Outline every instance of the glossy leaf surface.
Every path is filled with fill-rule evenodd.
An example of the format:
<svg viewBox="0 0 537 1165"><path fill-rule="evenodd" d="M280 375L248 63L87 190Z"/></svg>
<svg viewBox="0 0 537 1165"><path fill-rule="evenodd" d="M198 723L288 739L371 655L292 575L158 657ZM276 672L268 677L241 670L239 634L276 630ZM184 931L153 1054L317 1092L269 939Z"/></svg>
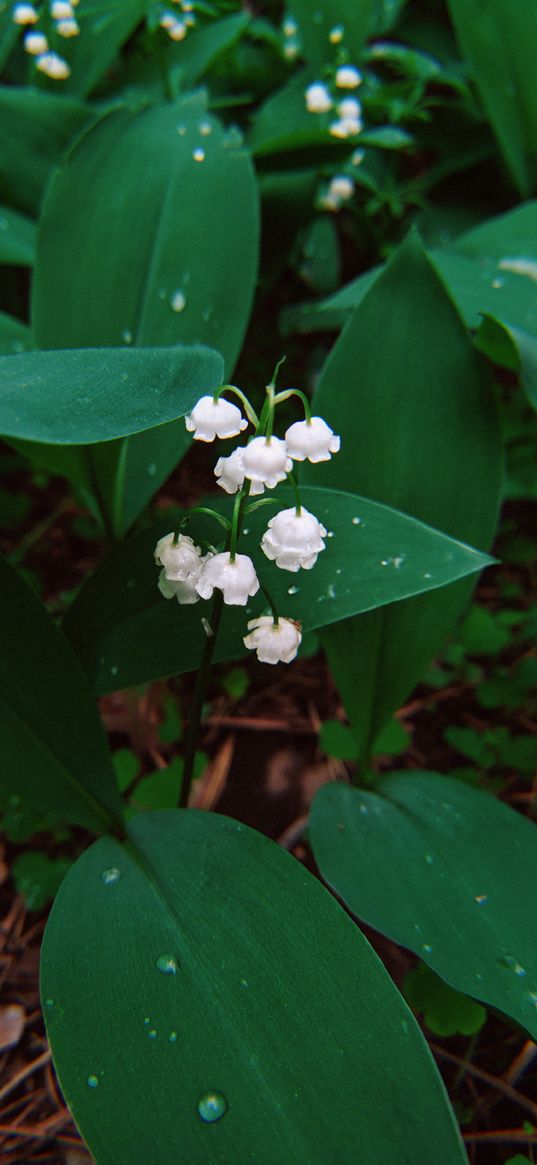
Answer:
<svg viewBox="0 0 537 1165"><path fill-rule="evenodd" d="M323 876L358 917L414 952L454 988L496 1008L517 1021L535 1038L537 1031L537 960L533 903L527 892L537 877L537 832L534 824L495 798L451 777L431 772L402 772L380 778L371 792L337 783L324 786L315 800L309 829L315 856Z"/></svg>
<svg viewBox="0 0 537 1165"><path fill-rule="evenodd" d="M73 138L93 116L90 108L79 101L29 88L6 87L0 87L0 188L3 199L31 214L39 209L44 190L49 177Z"/></svg>
<svg viewBox="0 0 537 1165"><path fill-rule="evenodd" d="M57 815L60 820L77 823L95 832L101 832L122 816L114 771L93 696L79 662L66 639L41 604L14 570L0 558L0 638L3 646L0 655L0 713L2 744L2 763L0 782L2 789L41 809Z"/></svg>
<svg viewBox="0 0 537 1165"><path fill-rule="evenodd" d="M4 312L0 312L0 355L14 355L33 348L33 343L30 329L20 321Z"/></svg>
<svg viewBox="0 0 537 1165"><path fill-rule="evenodd" d="M416 1023L369 945L345 913L308 872L271 841L229 818L192 810L143 814L130 821L126 843L103 837L80 858L62 884L49 921L43 947L42 992L48 1032L64 1095L99 1165L146 1159L161 1165L175 1158L202 1165L253 1159L261 1165L287 1165L291 1161L354 1163L415 1165L416 1160L462 1165L466 1159L442 1085ZM345 992L334 990L336 982L345 982Z"/></svg>
<svg viewBox="0 0 537 1165"><path fill-rule="evenodd" d="M109 441L125 434L136 433L184 415L204 392L215 388L221 381L223 366L220 355L200 346L190 348L129 350L119 349L86 349L32 352L0 359L0 431L5 436L62 445L86 444Z"/></svg>
<svg viewBox="0 0 537 1165"><path fill-rule="evenodd" d="M81 33L69 41L65 53L72 73L64 84L66 93L86 98L104 76L123 45L146 15L148 8L147 0L86 0L76 14Z"/></svg>
<svg viewBox="0 0 537 1165"><path fill-rule="evenodd" d="M240 349L253 297L257 264L258 209L255 179L249 156L207 112L203 95L195 94L174 104L158 105L136 114L123 109L107 115L78 143L49 189L40 229L33 306L37 340L43 348L132 345L137 347L203 343L221 351L229 374ZM97 477L121 478L122 500L115 521L116 533L122 534L180 459L190 440L182 426L135 439L111 452L106 467L96 466ZM83 252L76 241L84 236Z"/></svg>
<svg viewBox="0 0 537 1165"><path fill-rule="evenodd" d="M537 10L534 4L514 4L508 0L448 0L448 7L457 36L505 159L521 194L526 198L534 187L537 176L537 75L535 69L534 48L537 37Z"/></svg>
<svg viewBox="0 0 537 1165"><path fill-rule="evenodd" d="M410 237L400 248L357 309L326 361L314 400L314 408L344 438L341 452L323 467L305 466L305 480L324 483L377 498L472 544L487 547L494 531L500 486L501 450L491 385L463 325L432 266L415 238ZM354 620L323 633L323 640L364 760L383 724L420 677L421 671L448 633L467 598L468 588L455 588Z"/></svg>
<svg viewBox="0 0 537 1165"><path fill-rule="evenodd" d="M250 555L282 614L301 621L305 630L311 630L358 612L442 585L477 570L489 560L468 547L455 542L401 514L367 500L338 491L305 487L302 494L304 506L318 518L332 534L312 571L288 572L269 562L260 550L260 538L277 506L264 508L246 516L247 534L241 537L240 551ZM170 514L156 526L142 532L112 553L82 590L66 618L65 629L98 691L103 692L197 668L205 638L201 620L210 616L210 604L203 602L185 607L163 598L157 588L158 570L152 558L157 539L175 527L182 515ZM265 601L260 594L245 609L227 607L217 646L217 658L229 659L245 653L242 641L247 619L264 610ZM212 520L195 514L187 531L197 541L220 539L221 531ZM278 492L280 508L291 506L294 497L287 487ZM230 515L233 504L211 497L210 504Z"/></svg>
<svg viewBox="0 0 537 1165"><path fill-rule="evenodd" d="M35 253L35 224L25 216L7 207L0 206L0 263L21 266L32 266Z"/></svg>

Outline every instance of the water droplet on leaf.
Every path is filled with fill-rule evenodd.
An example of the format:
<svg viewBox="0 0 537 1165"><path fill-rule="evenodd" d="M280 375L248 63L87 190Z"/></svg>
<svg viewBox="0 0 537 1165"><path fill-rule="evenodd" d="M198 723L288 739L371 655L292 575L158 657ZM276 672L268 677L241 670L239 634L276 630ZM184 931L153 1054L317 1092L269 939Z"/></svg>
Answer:
<svg viewBox="0 0 537 1165"><path fill-rule="evenodd" d="M99 1086L99 1078L95 1075L92 1074L87 1077L87 1083L90 1088L94 1089Z"/></svg>
<svg viewBox="0 0 537 1165"><path fill-rule="evenodd" d="M172 954L161 954L156 961L156 966L158 970L165 974L176 974L178 969L177 961Z"/></svg>
<svg viewBox="0 0 537 1165"><path fill-rule="evenodd" d="M101 877L103 882L108 885L116 882L120 879L121 875L121 871L116 867L110 867L102 871Z"/></svg>
<svg viewBox="0 0 537 1165"><path fill-rule="evenodd" d="M183 311L186 305L186 297L183 291L178 290L172 295L170 306L174 312L179 313Z"/></svg>
<svg viewBox="0 0 537 1165"><path fill-rule="evenodd" d="M228 1104L224 1095L218 1091L208 1090L198 1099L197 1109L200 1117L206 1123L214 1123L224 1116L228 1108Z"/></svg>

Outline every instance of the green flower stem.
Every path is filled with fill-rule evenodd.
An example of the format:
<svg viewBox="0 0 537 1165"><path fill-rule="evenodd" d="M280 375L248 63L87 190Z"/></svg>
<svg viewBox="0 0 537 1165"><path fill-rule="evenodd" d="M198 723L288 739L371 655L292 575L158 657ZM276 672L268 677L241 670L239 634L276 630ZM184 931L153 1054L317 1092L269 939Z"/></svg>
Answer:
<svg viewBox="0 0 537 1165"><path fill-rule="evenodd" d="M178 807L187 808L192 783L196 751L201 720L206 684L215 648L223 607L223 591L216 589L209 624L210 632L207 636L195 683L193 695L189 713L189 718L185 741L183 776Z"/></svg>
<svg viewBox="0 0 537 1165"><path fill-rule="evenodd" d="M231 521L223 515L208 507L200 506L196 506L191 508L190 508L188 513L182 520L179 526L179 530L190 523L191 515L195 513L203 513L208 515L214 519L229 532L231 529ZM174 543L177 539L177 533L174 537Z"/></svg>
<svg viewBox="0 0 537 1165"><path fill-rule="evenodd" d="M274 398L274 404L275 406L287 400L293 396L297 396L301 401L304 408L305 420L309 423L311 423L311 410L309 402L304 393L300 390L292 388L278 393Z"/></svg>
<svg viewBox="0 0 537 1165"><path fill-rule="evenodd" d="M293 472L290 472L286 474L287 480L293 489L295 497L295 512L297 517L300 517L302 512L302 508L299 487Z"/></svg>
<svg viewBox="0 0 537 1165"><path fill-rule="evenodd" d="M249 420L256 429L259 425L259 419L249 400L243 392L236 386L228 384L220 385L213 395L213 398L216 402L222 394L227 391L234 394L242 403L247 416Z"/></svg>
<svg viewBox="0 0 537 1165"><path fill-rule="evenodd" d="M279 623L279 615L277 609L270 593L266 587L260 583L260 588L268 603L271 609L272 614L274 623L277 626Z"/></svg>
<svg viewBox="0 0 537 1165"><path fill-rule="evenodd" d="M237 544L242 522L244 504L247 494L243 488L236 494L233 510L229 545L230 561L234 563L237 551Z"/></svg>

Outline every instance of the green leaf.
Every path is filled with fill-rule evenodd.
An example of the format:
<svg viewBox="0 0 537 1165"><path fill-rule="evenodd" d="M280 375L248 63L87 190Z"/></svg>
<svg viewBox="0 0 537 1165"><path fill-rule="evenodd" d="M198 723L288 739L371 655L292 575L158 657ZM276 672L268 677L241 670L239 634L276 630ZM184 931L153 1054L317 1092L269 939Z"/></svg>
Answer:
<svg viewBox="0 0 537 1165"><path fill-rule="evenodd" d="M86 0L76 14L80 29L80 35L67 41L62 54L68 59L72 74L64 83L65 92L84 98L92 91L114 62L120 50L146 15L148 6L147 0Z"/></svg>
<svg viewBox="0 0 537 1165"><path fill-rule="evenodd" d="M316 860L323 876L357 917L413 951L453 988L496 1008L517 1021L535 1038L537 1031L537 963L533 905L527 891L537 877L536 826L499 801L461 781L432 772L402 772L378 779L372 792L334 783L321 788L314 802L309 832Z"/></svg>
<svg viewBox="0 0 537 1165"><path fill-rule="evenodd" d="M201 347L189 348L128 350L118 349L86 349L32 352L0 359L0 431L4 436L59 445L87 444L109 441L120 436L140 432L186 414L202 393L216 388L222 379L223 365L219 354Z"/></svg>
<svg viewBox="0 0 537 1165"><path fill-rule="evenodd" d="M465 1156L443 1087L418 1028L381 964L350 919L308 872L276 844L229 818L192 810L143 814L130 821L126 843L102 838L77 861L62 885L48 923L43 948L41 985L48 1033L62 1090L86 1141L100 1165L146 1159L161 1165L175 1158L197 1165L254 1159L261 1165L355 1163L358 1152L363 1165L397 1160L399 1165L431 1160L437 1165L463 1165Z"/></svg>
<svg viewBox="0 0 537 1165"><path fill-rule="evenodd" d="M531 335L505 323L486 315L476 338L477 345L489 358L506 367L519 372L521 381L531 405L537 410L537 334Z"/></svg>
<svg viewBox="0 0 537 1165"><path fill-rule="evenodd" d="M455 1034L472 1035L481 1029L487 1018L485 1009L463 994L452 989L423 963L405 976L403 988L405 997L415 1012L423 1013L426 1024L432 1032L441 1036L450 1036Z"/></svg>
<svg viewBox="0 0 537 1165"><path fill-rule="evenodd" d="M227 136L220 124L207 113L205 96L199 93L136 113L123 109L107 114L75 147L49 188L40 228L34 286L33 309L37 341L43 348L104 347L130 343L138 347L204 343L222 353L228 377L238 355L248 321L256 281L259 211L255 177L248 152ZM120 537L180 459L190 441L183 426L162 426L159 430L117 446L95 468L102 494L114 496L114 526Z"/></svg>
<svg viewBox="0 0 537 1165"><path fill-rule="evenodd" d="M77 823L98 833L121 819L121 805L106 740L87 680L73 651L42 605L12 568L0 559L0 640L3 644L0 659L0 716L2 724L2 764L0 786L4 791L18 796L66 821Z"/></svg>
<svg viewBox="0 0 537 1165"><path fill-rule="evenodd" d="M480 569L490 559L405 516L373 502L337 491L305 487L301 493L305 507L317 516L331 534L313 570L292 574L269 562L260 550L260 540L270 515L264 507L247 516L247 533L241 537L240 551L250 555L282 614L301 621L306 632L352 615L424 591ZM174 528L183 515L174 513L117 547L82 589L65 620L66 631L99 693L197 668L205 638L201 621L211 610L204 601L194 608L163 599L157 588L158 571L152 558L157 539ZM247 618L264 610L265 601L260 593L245 610L226 607L216 649L216 659L233 659L244 653L243 641ZM194 515L188 533L197 541L213 542L220 534L215 522L202 515ZM287 486L277 492L283 509L293 504L293 494ZM231 500L209 499L222 512L231 512Z"/></svg>
<svg viewBox="0 0 537 1165"><path fill-rule="evenodd" d="M168 58L170 62L170 72L173 80L179 80L184 91L194 87L220 56L231 50L248 26L251 18L248 11L233 14L227 17L220 16L212 24L192 30L184 41L177 44L170 45L168 49Z"/></svg>
<svg viewBox="0 0 537 1165"><path fill-rule="evenodd" d="M409 745L410 741L408 732L402 724L397 719L392 719L386 723L374 742L372 750L373 754L378 755L395 755L405 752Z"/></svg>
<svg viewBox="0 0 537 1165"><path fill-rule="evenodd" d="M35 224L25 216L7 207L0 206L0 263L21 266L33 266L35 251Z"/></svg>
<svg viewBox="0 0 537 1165"><path fill-rule="evenodd" d="M287 8L291 16L297 21L298 27L297 37L301 46L302 53L309 62L318 67L333 61L335 57L335 50L329 39L330 31L340 25L343 30L343 39L341 43L348 51L352 60L359 62L363 46L372 20L373 10L372 0L330 0L324 0L320 3L313 4L308 0L288 0Z"/></svg>
<svg viewBox="0 0 537 1165"><path fill-rule="evenodd" d="M54 898L65 875L72 863L70 859L66 857L51 859L45 852L28 850L17 855L12 864L11 871L17 891L23 894L28 910L40 910Z"/></svg>
<svg viewBox="0 0 537 1165"><path fill-rule="evenodd" d="M537 9L531 4L514 4L509 0L461 0L448 0L448 7L459 42L476 84L506 163L522 196L528 197L537 179L537 77L534 65L533 47L537 38Z"/></svg>
<svg viewBox="0 0 537 1165"><path fill-rule="evenodd" d="M342 437L342 450L322 468L323 483L377 498L474 545L488 546L495 527L501 476L501 445L492 389L484 368L444 288L417 241L412 235L399 249L353 315L326 361L314 399L314 407ZM449 633L469 594L466 585L339 624L321 636L362 755L365 760L381 727L419 679L431 657ZM306 465L305 480L320 481L320 467Z"/></svg>
<svg viewBox="0 0 537 1165"><path fill-rule="evenodd" d="M254 155L258 157L322 145L327 148L336 148L341 144L328 134L329 115L319 116L308 111L305 102L305 91L308 85L316 77L311 69L304 69L292 78L289 83L270 95L253 117L249 143Z"/></svg>
<svg viewBox="0 0 537 1165"><path fill-rule="evenodd" d="M0 312L0 355L12 355L33 348L33 342L30 329L23 323L17 319L3 312Z"/></svg>
<svg viewBox="0 0 537 1165"><path fill-rule="evenodd" d="M90 107L72 99L31 88L0 87L0 187L3 198L30 214L38 212L45 186L71 140L93 116Z"/></svg>
<svg viewBox="0 0 537 1165"><path fill-rule="evenodd" d="M459 629L458 637L462 642L467 652L471 654L478 654L493 655L503 650L510 643L511 635L508 627L502 626L489 609L479 604L473 604Z"/></svg>
<svg viewBox="0 0 537 1165"><path fill-rule="evenodd" d="M367 145L379 148L391 150L400 150L404 149L413 143L414 139L412 135L406 131L398 127L389 125L382 125L366 131L360 137L360 146Z"/></svg>
<svg viewBox="0 0 537 1165"><path fill-rule="evenodd" d="M5 1L0 8L0 70L2 70L12 51L20 35L20 27L15 24L12 19L12 7Z"/></svg>
<svg viewBox="0 0 537 1165"><path fill-rule="evenodd" d="M329 720L322 723L319 732L319 747L329 756L339 759L346 759L353 760L356 756L356 742L351 729L339 721Z"/></svg>

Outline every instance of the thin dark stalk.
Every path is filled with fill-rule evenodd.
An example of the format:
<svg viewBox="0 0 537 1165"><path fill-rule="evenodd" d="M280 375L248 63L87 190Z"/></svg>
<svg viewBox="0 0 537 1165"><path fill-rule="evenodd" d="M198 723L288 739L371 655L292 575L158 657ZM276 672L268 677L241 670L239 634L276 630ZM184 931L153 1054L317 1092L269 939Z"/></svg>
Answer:
<svg viewBox="0 0 537 1165"><path fill-rule="evenodd" d="M216 589L214 597L211 618L209 622L210 632L207 636L202 656L196 678L190 710L185 742L183 775L179 801L179 808L185 808L188 804L193 775L197 742L199 734L206 684L215 648L223 607L223 591Z"/></svg>

